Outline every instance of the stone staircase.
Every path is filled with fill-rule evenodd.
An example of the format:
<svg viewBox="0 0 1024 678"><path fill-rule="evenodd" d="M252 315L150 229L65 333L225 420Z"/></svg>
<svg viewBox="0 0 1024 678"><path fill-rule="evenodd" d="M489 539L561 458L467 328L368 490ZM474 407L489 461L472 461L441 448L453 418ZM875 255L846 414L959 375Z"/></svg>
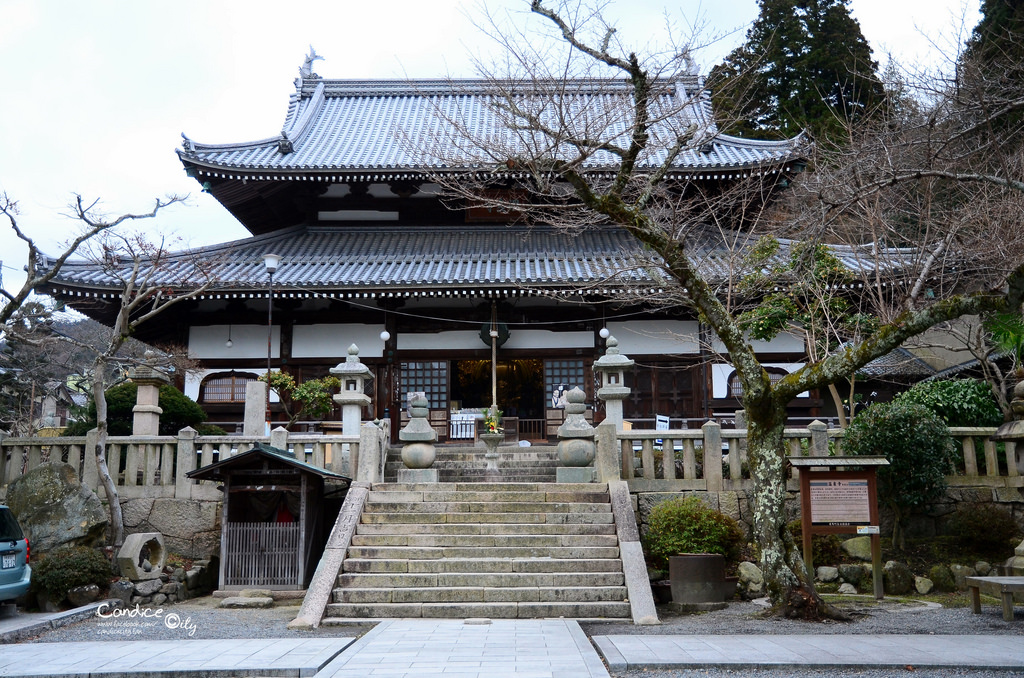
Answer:
<svg viewBox="0 0 1024 678"><path fill-rule="evenodd" d="M534 445L530 447L500 446L498 450L497 471L487 469L487 463L484 457L486 448L467 445L437 445L436 458L432 467L438 470L439 481L443 483L475 482L500 483L554 483L558 464L556 445ZM401 446L389 448L384 474L385 482L396 482L398 470L404 467L401 457Z"/></svg>
<svg viewBox="0 0 1024 678"><path fill-rule="evenodd" d="M385 483L372 486L322 623L348 618L417 617L468 618L630 618L630 610L607 484L505 483L483 485L476 483L403 484Z"/></svg>

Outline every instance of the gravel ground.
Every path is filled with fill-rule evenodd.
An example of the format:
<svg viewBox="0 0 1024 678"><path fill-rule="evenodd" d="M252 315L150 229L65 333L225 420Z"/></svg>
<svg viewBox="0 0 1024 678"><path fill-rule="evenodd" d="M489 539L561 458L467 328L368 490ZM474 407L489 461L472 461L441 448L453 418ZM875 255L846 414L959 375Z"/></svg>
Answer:
<svg viewBox="0 0 1024 678"><path fill-rule="evenodd" d="M971 634L1016 636L1006 642L1024 642L1024 618L1019 610L1015 622L1003 622L998 605L986 604L981 615L973 615L968 608L947 608L920 603L898 604L888 600L877 606L869 597L852 605L854 621L811 623L765 617L763 606L748 602L732 602L725 610L693 615L672 615L660 609L661 625L641 627L619 622L594 622L581 624L588 635L651 634ZM167 607L160 617L103 619L93 618L47 632L26 642L55 642L113 640L154 640L230 638L270 638L293 637L314 633L319 636L351 636L364 634L372 625L324 627L312 632L289 630L286 625L298 612L297 604L259 610L222 609L217 607L220 601L212 598L201 598ZM1021 673L995 670L921 669L908 668L899 670L823 669L734 669L654 670L615 672L615 678L733 678L750 675L765 678L808 678L820 676L883 678L894 676L924 676L934 678L1003 678Z"/></svg>

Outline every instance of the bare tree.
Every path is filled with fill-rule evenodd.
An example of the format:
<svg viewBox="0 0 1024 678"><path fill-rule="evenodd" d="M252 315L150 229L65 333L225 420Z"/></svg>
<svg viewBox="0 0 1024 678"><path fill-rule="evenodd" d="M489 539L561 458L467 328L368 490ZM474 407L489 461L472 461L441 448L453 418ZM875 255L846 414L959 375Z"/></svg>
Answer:
<svg viewBox="0 0 1024 678"><path fill-rule="evenodd" d="M98 436L94 451L100 479L107 498L111 519L111 539L114 546L121 546L124 538L124 526L117 490L106 461L106 449L108 434L107 405L105 396L108 368L138 327L173 305L205 292L214 282L209 273L212 262L185 252L170 253L164 241L154 244L141 234L124 234L99 227L106 221L95 216L78 201L75 216L89 227L103 232L102 238L92 240L87 247L87 258L105 274L113 287L119 290L118 306L112 329L104 344L96 346L90 372L93 398L96 406ZM149 217L168 203L163 203Z"/></svg>
<svg viewBox="0 0 1024 678"><path fill-rule="evenodd" d="M530 10L541 18L540 37L494 20L489 25L505 54L498 66L482 68L487 111L460 107L453 96L438 104L432 142L417 141L439 181L454 201L504 210L514 219L566 229L621 228L639 243L630 264L608 272L609 280L642 287L645 301L686 306L717 335L738 375L747 417L754 531L769 594L780 614L813 618L835 614L816 591L786 525L786 447L782 440L787 404L800 393L848 379L856 370L937 324L967 314L1020 309L1024 291L1024 248L1016 221L1023 196L1018 157L982 164L979 159L999 148L972 149L968 136L992 115L966 101L953 101L956 87L935 88L922 116L910 120L881 114L850 130L842 146L797 149L813 166L781 200L772 200L796 176L780 170L783 161L746 167L726 181L697 181L681 162L687 153L713 151L718 129L700 113L702 92L695 82L689 51L677 45L645 57L625 47L596 7L531 0ZM840 296L851 305L840 313L817 309L820 331L847 341L807 341L812 353L806 365L773 384L748 340L758 332L756 317L746 316L778 287L806 305ZM762 246L774 251L756 257Z"/></svg>

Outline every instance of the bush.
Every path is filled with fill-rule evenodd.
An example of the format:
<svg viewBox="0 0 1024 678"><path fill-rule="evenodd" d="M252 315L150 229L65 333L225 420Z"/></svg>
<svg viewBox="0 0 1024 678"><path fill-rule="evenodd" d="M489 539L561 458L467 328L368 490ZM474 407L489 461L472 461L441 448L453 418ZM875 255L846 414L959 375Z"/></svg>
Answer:
<svg viewBox="0 0 1024 678"><path fill-rule="evenodd" d="M945 475L950 470L955 448L945 423L930 410L922 405L902 400L874 404L857 416L846 430L842 448L845 454L853 456L884 456L889 462L888 466L878 467L878 499L890 508L894 516L893 543L898 550L905 550L903 522L911 510L928 504L941 496L945 488Z"/></svg>
<svg viewBox="0 0 1024 678"><path fill-rule="evenodd" d="M683 553L714 553L724 555L727 565L738 561L746 537L735 520L712 509L695 496L661 502L651 510L648 529L644 539L645 549L650 557L652 566L661 569L667 569L668 557Z"/></svg>
<svg viewBox="0 0 1024 678"><path fill-rule="evenodd" d="M159 435L177 435L179 430L188 426L199 430L207 416L200 406L180 391L169 385L162 385L159 390L159 406L164 410L160 416ZM110 435L131 435L134 415L133 409L137 401L137 385L129 382L112 387L106 391L108 410L108 431ZM89 402L85 420L71 423L65 430L64 435L73 436L83 435L96 426L96 408L94 400Z"/></svg>
<svg viewBox="0 0 1024 678"><path fill-rule="evenodd" d="M58 603L64 599L71 588L95 583L102 589L107 588L111 580L112 572L110 562L96 549L85 547L64 547L55 550L33 564L32 581L31 585L34 591L44 593L51 601Z"/></svg>
<svg viewBox="0 0 1024 678"><path fill-rule="evenodd" d="M953 379L920 382L907 391L897 396L896 401L922 405L941 418L947 426L958 427L977 427L998 426L1003 423L1003 415L987 383L972 379Z"/></svg>
<svg viewBox="0 0 1024 678"><path fill-rule="evenodd" d="M991 504L962 504L951 518L949 524L949 533L960 541L963 545L979 554L1005 555L1005 552L1012 551L1015 541L1019 538L1020 530L1010 513Z"/></svg>
<svg viewBox="0 0 1024 678"><path fill-rule="evenodd" d="M812 538L812 562L814 566L834 566L844 561L844 554L842 550L842 539L836 534L814 534ZM802 521L798 519L787 524L790 533L797 544L802 545Z"/></svg>

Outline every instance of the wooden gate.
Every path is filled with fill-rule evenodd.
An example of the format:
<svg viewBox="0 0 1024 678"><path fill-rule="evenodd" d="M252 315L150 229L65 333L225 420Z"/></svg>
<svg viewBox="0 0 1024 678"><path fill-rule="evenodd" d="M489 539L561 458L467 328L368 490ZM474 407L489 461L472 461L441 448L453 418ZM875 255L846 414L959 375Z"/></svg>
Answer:
<svg viewBox="0 0 1024 678"><path fill-rule="evenodd" d="M224 560L224 580L220 585L234 588L259 587L298 588L300 548L300 526L299 522L287 523L228 523L226 531L226 543L222 549Z"/></svg>

